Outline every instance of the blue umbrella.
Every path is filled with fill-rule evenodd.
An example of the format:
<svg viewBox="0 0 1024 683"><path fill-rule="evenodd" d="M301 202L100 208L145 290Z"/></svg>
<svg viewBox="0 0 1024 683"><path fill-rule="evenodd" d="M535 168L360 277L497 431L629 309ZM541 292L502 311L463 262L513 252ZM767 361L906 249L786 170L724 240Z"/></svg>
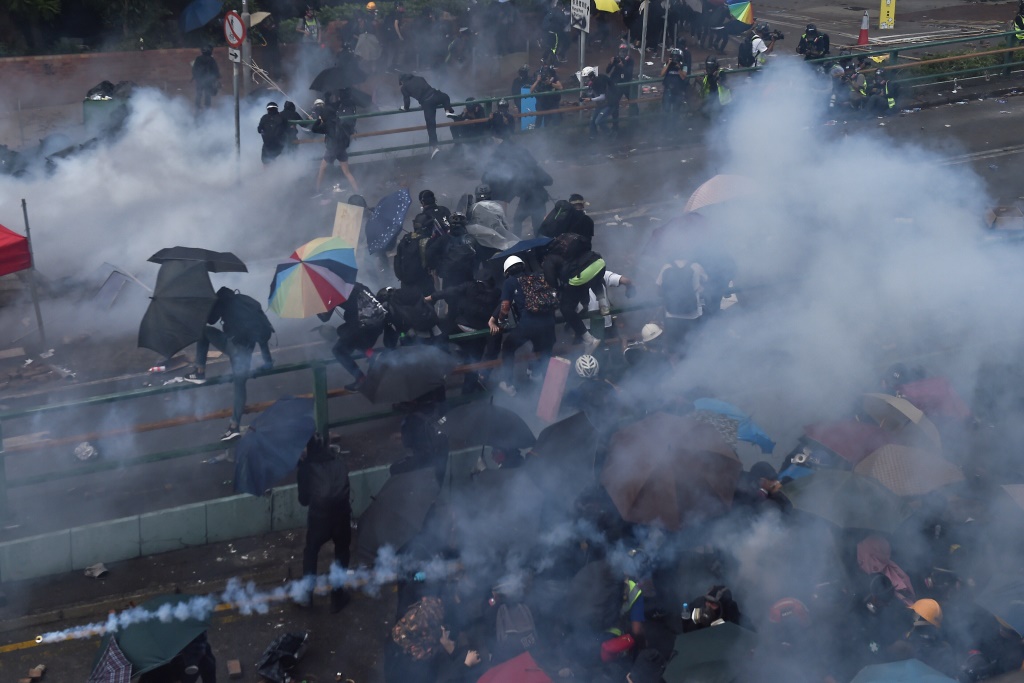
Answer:
<svg viewBox="0 0 1024 683"><path fill-rule="evenodd" d="M187 33L203 27L220 14L223 4L222 0L194 0L184 10L179 20L183 32Z"/></svg>
<svg viewBox="0 0 1024 683"><path fill-rule="evenodd" d="M368 248L371 253L386 251L401 230L407 213L412 202L408 189L404 188L384 197L370 213L370 217L366 225L365 231Z"/></svg>
<svg viewBox="0 0 1024 683"><path fill-rule="evenodd" d="M538 237L526 240L522 240L515 245L493 256L491 260L500 260L512 255L520 254L535 248L544 246L551 242L551 238L545 237Z"/></svg>
<svg viewBox="0 0 1024 683"><path fill-rule="evenodd" d="M980 605L1002 620L1019 633L1024 631L1024 580L1013 575L1007 575L992 580L986 588L978 594L975 601Z"/></svg>
<svg viewBox="0 0 1024 683"><path fill-rule="evenodd" d="M948 677L916 659L909 659L890 663L873 665L863 668L850 683L954 683L954 679Z"/></svg>
<svg viewBox="0 0 1024 683"><path fill-rule="evenodd" d="M288 397L278 401L257 417L236 446L236 464L234 482L235 492L261 495L295 468L303 450L316 428L313 416L313 399Z"/></svg>
<svg viewBox="0 0 1024 683"><path fill-rule="evenodd" d="M702 398L694 401L694 408L698 410L720 414L737 422L737 438L758 446L763 453L771 453L776 445L761 428L747 415L731 404L717 399Z"/></svg>

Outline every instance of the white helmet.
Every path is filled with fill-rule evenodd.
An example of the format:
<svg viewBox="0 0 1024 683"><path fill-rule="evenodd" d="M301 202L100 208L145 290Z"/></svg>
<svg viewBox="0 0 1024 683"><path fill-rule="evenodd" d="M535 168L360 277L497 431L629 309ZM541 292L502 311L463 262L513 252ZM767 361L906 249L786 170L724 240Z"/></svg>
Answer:
<svg viewBox="0 0 1024 683"><path fill-rule="evenodd" d="M581 72L581 77L585 79L597 75L597 71L595 67L589 66L583 68Z"/></svg>
<svg viewBox="0 0 1024 683"><path fill-rule="evenodd" d="M503 272L506 273L514 266L518 264L524 264L523 260L519 256L513 255L506 258L503 268Z"/></svg>
<svg viewBox="0 0 1024 683"><path fill-rule="evenodd" d="M593 355L587 354L583 354L576 360L575 369L579 376L585 378L592 378L596 376L599 370L599 364L597 360Z"/></svg>
<svg viewBox="0 0 1024 683"><path fill-rule="evenodd" d="M655 323L646 323L641 330L642 341L646 343L650 342L659 337L663 332L662 327Z"/></svg>

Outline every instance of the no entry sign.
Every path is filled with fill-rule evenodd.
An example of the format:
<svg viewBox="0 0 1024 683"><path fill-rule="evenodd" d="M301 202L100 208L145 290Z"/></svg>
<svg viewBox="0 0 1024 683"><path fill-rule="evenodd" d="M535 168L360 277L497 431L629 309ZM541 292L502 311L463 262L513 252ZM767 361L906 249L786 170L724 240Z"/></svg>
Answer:
<svg viewBox="0 0 1024 683"><path fill-rule="evenodd" d="M246 30L241 17L236 11L230 11L225 15L224 22L224 35L229 46L233 48L240 48L244 41L246 36Z"/></svg>

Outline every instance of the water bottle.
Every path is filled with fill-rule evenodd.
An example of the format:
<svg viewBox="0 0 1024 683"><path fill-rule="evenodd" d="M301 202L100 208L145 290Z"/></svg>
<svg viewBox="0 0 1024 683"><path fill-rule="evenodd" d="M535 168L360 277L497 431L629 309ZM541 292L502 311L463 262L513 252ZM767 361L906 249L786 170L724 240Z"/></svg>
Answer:
<svg viewBox="0 0 1024 683"><path fill-rule="evenodd" d="M684 621L690 619L691 613L688 603L684 603L682 609L682 618Z"/></svg>

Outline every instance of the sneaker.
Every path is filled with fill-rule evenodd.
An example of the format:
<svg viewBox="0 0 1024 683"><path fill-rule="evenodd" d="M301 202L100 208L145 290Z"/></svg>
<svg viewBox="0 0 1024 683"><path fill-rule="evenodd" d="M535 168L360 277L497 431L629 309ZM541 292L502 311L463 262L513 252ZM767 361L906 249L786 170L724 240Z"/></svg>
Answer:
<svg viewBox="0 0 1024 683"><path fill-rule="evenodd" d="M599 312L601 316L606 316L610 314L611 310L610 305L607 299L604 299L599 302Z"/></svg>
<svg viewBox="0 0 1024 683"><path fill-rule="evenodd" d="M589 332L583 335L584 353L587 354L592 354L600 344L600 340L596 338Z"/></svg>
<svg viewBox="0 0 1024 683"><path fill-rule="evenodd" d="M336 614L342 611L350 602L351 598L347 591L343 589L336 589L331 591L330 598L330 614Z"/></svg>
<svg viewBox="0 0 1024 683"><path fill-rule="evenodd" d="M365 375L357 378L351 383L344 386L347 391L354 392L358 391L362 387L365 382Z"/></svg>
<svg viewBox="0 0 1024 683"><path fill-rule="evenodd" d="M445 116L451 119L455 119L457 117L456 113L452 111L453 112L446 112Z"/></svg>
<svg viewBox="0 0 1024 683"><path fill-rule="evenodd" d="M440 149L439 148L435 148L431 151L430 158L432 159L439 153Z"/></svg>
<svg viewBox="0 0 1024 683"><path fill-rule="evenodd" d="M511 397L515 397L517 392L514 386L506 382L502 381L499 385L499 389Z"/></svg>
<svg viewBox="0 0 1024 683"><path fill-rule="evenodd" d="M205 384L207 380L204 372L193 371L183 377L184 381L199 385Z"/></svg>
<svg viewBox="0 0 1024 683"><path fill-rule="evenodd" d="M233 426L229 426L222 436L221 439L222 442L226 442L233 441L241 436L241 433L238 427Z"/></svg>

